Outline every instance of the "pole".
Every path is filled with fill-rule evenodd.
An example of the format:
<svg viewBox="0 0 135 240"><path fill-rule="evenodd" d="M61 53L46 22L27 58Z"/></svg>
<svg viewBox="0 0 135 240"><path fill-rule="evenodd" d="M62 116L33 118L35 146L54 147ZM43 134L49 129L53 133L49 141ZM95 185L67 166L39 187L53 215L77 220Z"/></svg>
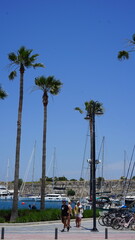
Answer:
<svg viewBox="0 0 135 240"><path fill-rule="evenodd" d="M55 239L58 239L58 228L55 228Z"/></svg>
<svg viewBox="0 0 135 240"><path fill-rule="evenodd" d="M89 120L90 134L90 147L91 145L90 152L90 164L89 162L90 170L90 202L92 199L92 149L93 151L92 146L92 135L93 129L92 131L93 126L92 125L92 120L90 116Z"/></svg>
<svg viewBox="0 0 135 240"><path fill-rule="evenodd" d="M4 227L2 227L1 232L1 239L4 239Z"/></svg>
<svg viewBox="0 0 135 240"><path fill-rule="evenodd" d="M108 228L105 228L105 239L108 239Z"/></svg>
<svg viewBox="0 0 135 240"><path fill-rule="evenodd" d="M96 227L96 174L95 159L95 104L93 105L92 118L93 125L92 138L92 189L93 195L92 199L93 205L93 227L92 231L98 231Z"/></svg>

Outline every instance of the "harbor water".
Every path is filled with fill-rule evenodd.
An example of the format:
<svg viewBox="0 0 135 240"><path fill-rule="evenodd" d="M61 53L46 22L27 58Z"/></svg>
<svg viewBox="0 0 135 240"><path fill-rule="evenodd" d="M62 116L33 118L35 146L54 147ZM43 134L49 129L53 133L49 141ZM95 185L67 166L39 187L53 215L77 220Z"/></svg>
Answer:
<svg viewBox="0 0 135 240"><path fill-rule="evenodd" d="M29 207L29 205L35 205L37 209L40 209L40 201L32 201L34 200L30 201L25 200L23 201L18 201L18 209L28 209ZM11 199L0 199L0 210L2 209L6 210L7 209L11 209L12 207L13 200ZM61 209L62 201L48 201L46 202L45 203L45 208L48 209L52 208Z"/></svg>

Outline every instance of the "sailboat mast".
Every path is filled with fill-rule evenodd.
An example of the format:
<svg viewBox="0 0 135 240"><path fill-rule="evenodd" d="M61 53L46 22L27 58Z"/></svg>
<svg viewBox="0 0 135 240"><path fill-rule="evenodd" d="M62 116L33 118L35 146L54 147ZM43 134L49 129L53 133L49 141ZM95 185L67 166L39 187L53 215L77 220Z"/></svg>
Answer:
<svg viewBox="0 0 135 240"><path fill-rule="evenodd" d="M6 185L7 190L8 188L8 184L9 172L9 160L8 158L7 167L7 174Z"/></svg>
<svg viewBox="0 0 135 240"><path fill-rule="evenodd" d="M123 175L125 179L126 175L126 151L124 151L124 175Z"/></svg>
<svg viewBox="0 0 135 240"><path fill-rule="evenodd" d="M103 137L102 144L103 148L102 153L102 172L101 177L102 175L101 186L101 190L102 192L103 183L104 169L104 145L105 137Z"/></svg>
<svg viewBox="0 0 135 240"><path fill-rule="evenodd" d="M33 165L32 178L32 192L33 194L34 185L34 181L35 167L35 158L36 146L36 142L35 140L34 148L34 152L33 161Z"/></svg>
<svg viewBox="0 0 135 240"><path fill-rule="evenodd" d="M54 148L54 152L53 161L53 191L54 189L54 178L55 170L55 166L56 152L56 148Z"/></svg>

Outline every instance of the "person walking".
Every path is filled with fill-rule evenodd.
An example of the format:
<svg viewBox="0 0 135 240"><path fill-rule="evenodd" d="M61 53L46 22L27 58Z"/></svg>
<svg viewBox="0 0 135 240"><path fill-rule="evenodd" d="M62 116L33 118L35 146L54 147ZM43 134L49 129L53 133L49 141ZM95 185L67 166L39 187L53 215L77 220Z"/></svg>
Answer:
<svg viewBox="0 0 135 240"><path fill-rule="evenodd" d="M83 214L82 216L83 210L82 206L79 201L77 201L77 203L74 208L74 212L75 216L76 227L80 227L81 225L81 221Z"/></svg>
<svg viewBox="0 0 135 240"><path fill-rule="evenodd" d="M66 200L64 200L62 201L61 212L61 220L63 224L63 229L60 231L62 232L66 231L65 230L66 227L68 232L69 230L68 220L69 210L67 203L66 205Z"/></svg>
<svg viewBox="0 0 135 240"><path fill-rule="evenodd" d="M68 224L69 228L71 228L70 224L70 220L72 215L72 210L71 201L69 199L68 204Z"/></svg>

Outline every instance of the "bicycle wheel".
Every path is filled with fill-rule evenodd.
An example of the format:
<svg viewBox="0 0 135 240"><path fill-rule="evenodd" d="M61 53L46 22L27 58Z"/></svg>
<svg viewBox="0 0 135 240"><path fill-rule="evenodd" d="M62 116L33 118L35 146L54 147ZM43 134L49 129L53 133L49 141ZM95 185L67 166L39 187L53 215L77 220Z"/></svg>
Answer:
<svg viewBox="0 0 135 240"><path fill-rule="evenodd" d="M132 219L129 224L128 228L131 230L134 230L134 227L132 226L135 226L135 219Z"/></svg>
<svg viewBox="0 0 135 240"><path fill-rule="evenodd" d="M104 224L103 220L104 216L100 216L98 219L98 223L102 226L104 226Z"/></svg>
<svg viewBox="0 0 135 240"><path fill-rule="evenodd" d="M125 222L126 224L125 219L126 218L122 218L119 223L119 227L120 225L119 229L122 230L125 226Z"/></svg>
<svg viewBox="0 0 135 240"><path fill-rule="evenodd" d="M110 226L111 224L111 218L108 214L108 216L106 216L103 218L103 222L105 226Z"/></svg>
<svg viewBox="0 0 135 240"><path fill-rule="evenodd" d="M113 229L118 230L120 227L120 220L122 219L119 218L117 218L113 220L112 225L111 225Z"/></svg>

